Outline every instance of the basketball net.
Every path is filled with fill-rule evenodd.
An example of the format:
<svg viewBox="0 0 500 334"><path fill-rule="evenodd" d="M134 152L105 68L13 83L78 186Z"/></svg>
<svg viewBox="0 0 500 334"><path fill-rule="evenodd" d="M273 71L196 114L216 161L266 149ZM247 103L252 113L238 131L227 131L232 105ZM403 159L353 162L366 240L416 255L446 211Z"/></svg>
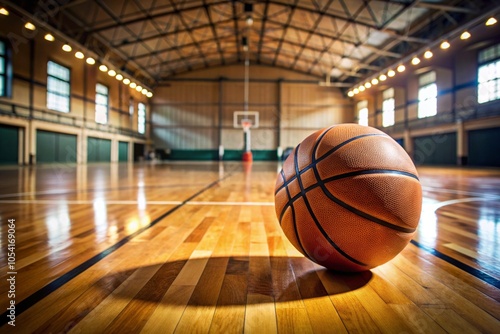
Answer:
<svg viewBox="0 0 500 334"><path fill-rule="evenodd" d="M247 162L251 162L253 160L252 156L251 147L250 142L251 144L250 133L250 128L252 124L251 120L246 119L242 119L241 122L242 127L244 131L244 151L242 156L242 160Z"/></svg>
<svg viewBox="0 0 500 334"><path fill-rule="evenodd" d="M249 120L242 120L241 123L242 127L244 131L244 132L248 132L249 131L251 126L252 126L252 122Z"/></svg>

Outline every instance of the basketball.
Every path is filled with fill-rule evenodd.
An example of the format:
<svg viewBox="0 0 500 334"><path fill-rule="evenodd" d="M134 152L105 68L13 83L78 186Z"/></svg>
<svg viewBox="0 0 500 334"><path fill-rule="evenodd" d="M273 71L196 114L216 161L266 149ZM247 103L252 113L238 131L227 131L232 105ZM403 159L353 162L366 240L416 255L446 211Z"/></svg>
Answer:
<svg viewBox="0 0 500 334"><path fill-rule="evenodd" d="M354 124L341 124L317 131L303 140L286 159L276 181L275 190L275 208L277 217L286 237L300 252L313 261L329 269L352 272L368 270L387 262L400 253L409 242L414 234L418 225L422 203L422 191L417 172L411 159L403 148L394 140L383 132L371 127Z"/></svg>

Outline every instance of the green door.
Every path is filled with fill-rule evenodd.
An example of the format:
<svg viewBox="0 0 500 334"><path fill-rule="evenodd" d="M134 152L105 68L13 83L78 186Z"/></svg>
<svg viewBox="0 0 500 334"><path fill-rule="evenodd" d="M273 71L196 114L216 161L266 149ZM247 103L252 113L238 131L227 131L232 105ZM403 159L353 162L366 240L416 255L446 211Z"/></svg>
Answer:
<svg viewBox="0 0 500 334"><path fill-rule="evenodd" d="M497 145L500 141L500 128L491 128L489 129L473 130L468 133L468 138L469 164L473 166L489 166L500 167L500 156Z"/></svg>
<svg viewBox="0 0 500 334"><path fill-rule="evenodd" d="M87 148L87 162L111 162L111 140L104 139L92 137L88 137Z"/></svg>
<svg viewBox="0 0 500 334"><path fill-rule="evenodd" d="M443 134L437 134L430 136L425 136L414 138L414 160L417 165L456 165L457 161L457 157L456 153L457 147L457 140L456 133L447 133Z"/></svg>
<svg viewBox="0 0 500 334"><path fill-rule="evenodd" d="M73 135L53 132L41 130L37 130L36 137L36 159L37 163L76 163L77 153L77 136Z"/></svg>
<svg viewBox="0 0 500 334"><path fill-rule="evenodd" d="M17 127L13 127L4 125L0 125L0 164L18 164L19 158L19 130Z"/></svg>
<svg viewBox="0 0 500 334"><path fill-rule="evenodd" d="M118 144L118 161L121 162L127 162L128 160L128 142L121 142L121 140Z"/></svg>

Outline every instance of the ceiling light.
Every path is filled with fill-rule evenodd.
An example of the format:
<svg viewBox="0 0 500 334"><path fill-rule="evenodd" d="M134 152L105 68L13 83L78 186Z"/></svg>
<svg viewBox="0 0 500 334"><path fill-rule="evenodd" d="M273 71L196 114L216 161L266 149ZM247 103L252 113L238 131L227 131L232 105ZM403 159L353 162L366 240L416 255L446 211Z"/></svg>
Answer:
<svg viewBox="0 0 500 334"><path fill-rule="evenodd" d="M372 87L370 86L372 86L370 82L366 82L364 85L367 89L370 88Z"/></svg>
<svg viewBox="0 0 500 334"><path fill-rule="evenodd" d="M460 39L465 40L471 37L471 34L467 31L465 31L461 34Z"/></svg>
<svg viewBox="0 0 500 334"><path fill-rule="evenodd" d="M376 85L380 82L379 81L377 78L373 78L375 79L372 79L371 83L374 85Z"/></svg>
<svg viewBox="0 0 500 334"><path fill-rule="evenodd" d="M75 57L79 59L83 59L85 57L83 53L79 51L78 50L75 54Z"/></svg>
<svg viewBox="0 0 500 334"><path fill-rule="evenodd" d="M108 67L105 65L103 64L99 66L99 70L103 72L107 72L108 71Z"/></svg>
<svg viewBox="0 0 500 334"><path fill-rule="evenodd" d="M135 89L139 92L142 90L142 86L138 85L138 87L137 85Z"/></svg>
<svg viewBox="0 0 500 334"><path fill-rule="evenodd" d="M8 16L9 14L8 10L3 7L1 8L0 9L0 14L3 15Z"/></svg>
<svg viewBox="0 0 500 334"><path fill-rule="evenodd" d="M388 77L394 77L396 73L395 71L391 69L391 70L388 71L387 74Z"/></svg>
<svg viewBox="0 0 500 334"><path fill-rule="evenodd" d="M137 84L135 82L131 82L130 84L130 88L136 88Z"/></svg>
<svg viewBox="0 0 500 334"><path fill-rule="evenodd" d="M111 70L108 71L108 75L112 77L114 77L116 75L116 71L115 71L111 69Z"/></svg>
<svg viewBox="0 0 500 334"><path fill-rule="evenodd" d="M360 86L358 87L360 88L358 88L360 92L361 92L365 91L365 87L362 85Z"/></svg>
<svg viewBox="0 0 500 334"><path fill-rule="evenodd" d="M151 92L149 92L145 95L149 98L151 98L153 95L153 93Z"/></svg>
<svg viewBox="0 0 500 334"><path fill-rule="evenodd" d="M246 24L248 27L252 26L254 22L252 17L250 16L249 15L246 19Z"/></svg>
<svg viewBox="0 0 500 334"><path fill-rule="evenodd" d="M130 84L130 79L126 78L124 78L123 81L123 83L127 85Z"/></svg>
<svg viewBox="0 0 500 334"><path fill-rule="evenodd" d="M354 92L352 91L350 91L346 94L350 97L353 97L354 96Z"/></svg>
<svg viewBox="0 0 500 334"><path fill-rule="evenodd" d="M359 93L359 89L358 88L354 88L353 91L354 94L358 94Z"/></svg>
<svg viewBox="0 0 500 334"><path fill-rule="evenodd" d="M148 93L147 89L143 88L141 92L144 96L145 95Z"/></svg>
<svg viewBox="0 0 500 334"><path fill-rule="evenodd" d="M47 33L44 37L44 39L48 41L53 42L55 39L53 35L49 33Z"/></svg>
<svg viewBox="0 0 500 334"><path fill-rule="evenodd" d="M26 29L31 30L32 30L32 31L36 29L36 27L33 23L29 22L26 22L24 26Z"/></svg>
<svg viewBox="0 0 500 334"><path fill-rule="evenodd" d="M449 42L447 41L443 41L440 46L441 49L447 49L451 46Z"/></svg>
<svg viewBox="0 0 500 334"><path fill-rule="evenodd" d="M490 17L485 24L486 26L490 26L496 24L497 22L497 21L494 17Z"/></svg>
<svg viewBox="0 0 500 334"><path fill-rule="evenodd" d="M119 74L117 74L115 78L120 81L123 79L123 75Z"/></svg>
<svg viewBox="0 0 500 334"><path fill-rule="evenodd" d="M424 58L429 59L433 57L433 53L429 50L427 50L424 54Z"/></svg>
<svg viewBox="0 0 500 334"><path fill-rule="evenodd" d="M89 57L86 59L86 63L90 65L94 65L95 63L95 59L91 58L93 57Z"/></svg>
<svg viewBox="0 0 500 334"><path fill-rule="evenodd" d="M401 66L400 64L397 68L397 71L400 73L404 72L406 68L402 63Z"/></svg>
<svg viewBox="0 0 500 334"><path fill-rule="evenodd" d="M381 81L385 81L387 78L388 77L384 74L382 74L379 76L379 80Z"/></svg>
<svg viewBox="0 0 500 334"><path fill-rule="evenodd" d="M414 65L418 65L420 63L420 59L418 57L414 57L411 61L412 64Z"/></svg>
<svg viewBox="0 0 500 334"><path fill-rule="evenodd" d="M72 51L72 47L70 45L66 44L65 43L62 47L62 50L66 52L70 52Z"/></svg>

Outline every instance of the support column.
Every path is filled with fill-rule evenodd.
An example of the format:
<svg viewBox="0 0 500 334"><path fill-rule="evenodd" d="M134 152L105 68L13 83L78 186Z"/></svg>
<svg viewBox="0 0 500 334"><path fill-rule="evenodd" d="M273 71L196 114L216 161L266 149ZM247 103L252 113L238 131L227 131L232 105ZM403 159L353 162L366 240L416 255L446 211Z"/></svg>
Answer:
<svg viewBox="0 0 500 334"><path fill-rule="evenodd" d="M468 139L467 132L464 128L464 125L462 120L458 120L456 124L457 124L457 165L462 166L464 166L468 164Z"/></svg>
<svg viewBox="0 0 500 334"><path fill-rule="evenodd" d="M36 133L33 127L34 111L34 86L35 80L34 76L35 70L34 66L35 58L35 43L34 39L30 39L30 70L29 93L29 121L27 130L28 134L28 164L32 165L36 163Z"/></svg>
<svg viewBox="0 0 500 334"><path fill-rule="evenodd" d="M25 128L21 127L18 127L18 165L24 165L25 161L24 153L25 149Z"/></svg>
<svg viewBox="0 0 500 334"><path fill-rule="evenodd" d="M119 159L118 158L119 151L118 146L118 139L114 138L112 138L111 143L111 162L118 162Z"/></svg>
<svg viewBox="0 0 500 334"><path fill-rule="evenodd" d="M414 155L413 148L413 143L411 135L409 129L405 129L404 132L404 147L409 156L413 159L413 153Z"/></svg>
<svg viewBox="0 0 500 334"><path fill-rule="evenodd" d="M88 140L87 131L85 127L84 128L83 126L81 135L77 136L77 141L79 141L79 143L77 143L77 152L79 149L79 154L77 154L77 163L87 163L87 150Z"/></svg>
<svg viewBox="0 0 500 334"><path fill-rule="evenodd" d="M277 83L278 84L277 99L277 126L277 157L280 161L283 153L283 149L281 146L281 126L282 104L282 91L283 79L279 79Z"/></svg>
<svg viewBox="0 0 500 334"><path fill-rule="evenodd" d="M224 85L223 81L224 79L225 78L221 77L219 79L219 83L218 88L219 86L218 108L218 121L217 134L218 152L219 160L223 160L224 152L224 148L222 144L222 134L223 112L223 96L224 98L223 91Z"/></svg>

